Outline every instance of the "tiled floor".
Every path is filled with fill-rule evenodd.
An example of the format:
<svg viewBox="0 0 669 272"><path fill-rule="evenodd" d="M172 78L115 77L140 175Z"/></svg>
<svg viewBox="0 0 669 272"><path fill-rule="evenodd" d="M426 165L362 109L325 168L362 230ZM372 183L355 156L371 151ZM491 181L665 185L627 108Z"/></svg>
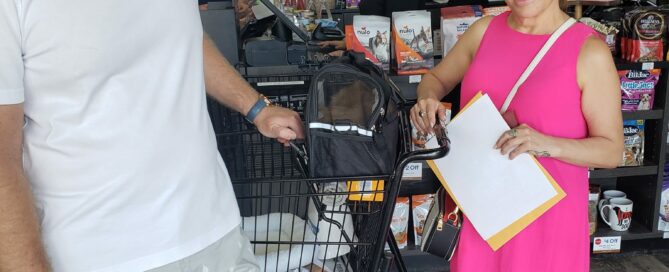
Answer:
<svg viewBox="0 0 669 272"><path fill-rule="evenodd" d="M665 251L659 251L648 254L630 253L626 254L604 255L599 255L592 258L591 267L591 272L669 272L669 250ZM408 270L412 272L448 272L449 270L446 263L436 258L429 256L410 256L404 260L407 262Z"/></svg>

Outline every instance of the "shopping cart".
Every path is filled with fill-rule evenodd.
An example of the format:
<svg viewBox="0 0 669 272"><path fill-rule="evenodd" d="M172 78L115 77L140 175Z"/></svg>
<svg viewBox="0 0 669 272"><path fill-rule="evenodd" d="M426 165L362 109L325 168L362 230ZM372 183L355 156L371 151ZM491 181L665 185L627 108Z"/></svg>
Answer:
<svg viewBox="0 0 669 272"><path fill-rule="evenodd" d="M295 159L300 151L296 148L287 148L273 140L264 137L238 113L231 111L209 100L210 114L216 130L219 150L229 170L243 219L242 229L253 245L256 258L263 271L386 271L393 262L400 270L404 270L404 265L390 230L390 225L403 171L408 163L417 160L437 159L446 155L450 149L445 135L439 139L442 148L411 152L411 132L406 110L401 113L400 146L394 173L378 176L324 178L306 178ZM302 113L305 107L309 82L305 80L300 86L276 86L259 90L275 103ZM408 109L411 103L405 103L404 108Z"/></svg>

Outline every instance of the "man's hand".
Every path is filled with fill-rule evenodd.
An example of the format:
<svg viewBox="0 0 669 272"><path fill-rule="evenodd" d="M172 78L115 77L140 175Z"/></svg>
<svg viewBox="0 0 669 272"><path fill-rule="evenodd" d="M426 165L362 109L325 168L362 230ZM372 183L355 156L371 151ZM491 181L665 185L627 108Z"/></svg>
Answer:
<svg viewBox="0 0 669 272"><path fill-rule="evenodd" d="M288 109L276 106L268 106L260 111L260 113L255 118L254 123L262 134L267 137L276 139L285 146L289 146L289 142L296 139L304 139L304 130L303 125L298 113Z"/></svg>

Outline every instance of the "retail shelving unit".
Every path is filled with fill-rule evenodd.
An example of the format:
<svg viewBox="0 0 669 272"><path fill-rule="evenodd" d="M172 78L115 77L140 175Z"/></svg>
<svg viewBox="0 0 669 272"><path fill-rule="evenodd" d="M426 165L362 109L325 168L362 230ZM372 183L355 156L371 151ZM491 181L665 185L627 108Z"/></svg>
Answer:
<svg viewBox="0 0 669 272"><path fill-rule="evenodd" d="M662 233L657 230L659 209L659 202L663 178L664 165L667 157L666 152L667 124L669 120L669 95L669 62L635 63L617 60L616 67L620 70L646 70L651 68L662 69L662 73L656 89L655 100L653 109L648 111L627 112L623 113L623 120L645 120L645 138L644 165L636 167L622 167L614 169L597 169L590 171L590 183L602 185L602 190L611 189L623 190L634 203L633 220L629 231L623 232L613 231L599 219L597 231L592 237L621 236L623 240L635 240L657 238L662 238Z"/></svg>

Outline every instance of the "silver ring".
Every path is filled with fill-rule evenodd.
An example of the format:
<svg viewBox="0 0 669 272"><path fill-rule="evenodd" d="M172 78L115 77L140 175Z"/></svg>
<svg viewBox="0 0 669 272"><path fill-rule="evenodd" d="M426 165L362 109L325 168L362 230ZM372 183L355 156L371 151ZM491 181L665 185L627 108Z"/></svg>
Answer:
<svg viewBox="0 0 669 272"><path fill-rule="evenodd" d="M517 133L518 133L516 129L511 129L509 132L510 137L515 138L517 137Z"/></svg>
<svg viewBox="0 0 669 272"><path fill-rule="evenodd" d="M419 115L421 118L425 117L425 112L421 111L420 110Z"/></svg>

